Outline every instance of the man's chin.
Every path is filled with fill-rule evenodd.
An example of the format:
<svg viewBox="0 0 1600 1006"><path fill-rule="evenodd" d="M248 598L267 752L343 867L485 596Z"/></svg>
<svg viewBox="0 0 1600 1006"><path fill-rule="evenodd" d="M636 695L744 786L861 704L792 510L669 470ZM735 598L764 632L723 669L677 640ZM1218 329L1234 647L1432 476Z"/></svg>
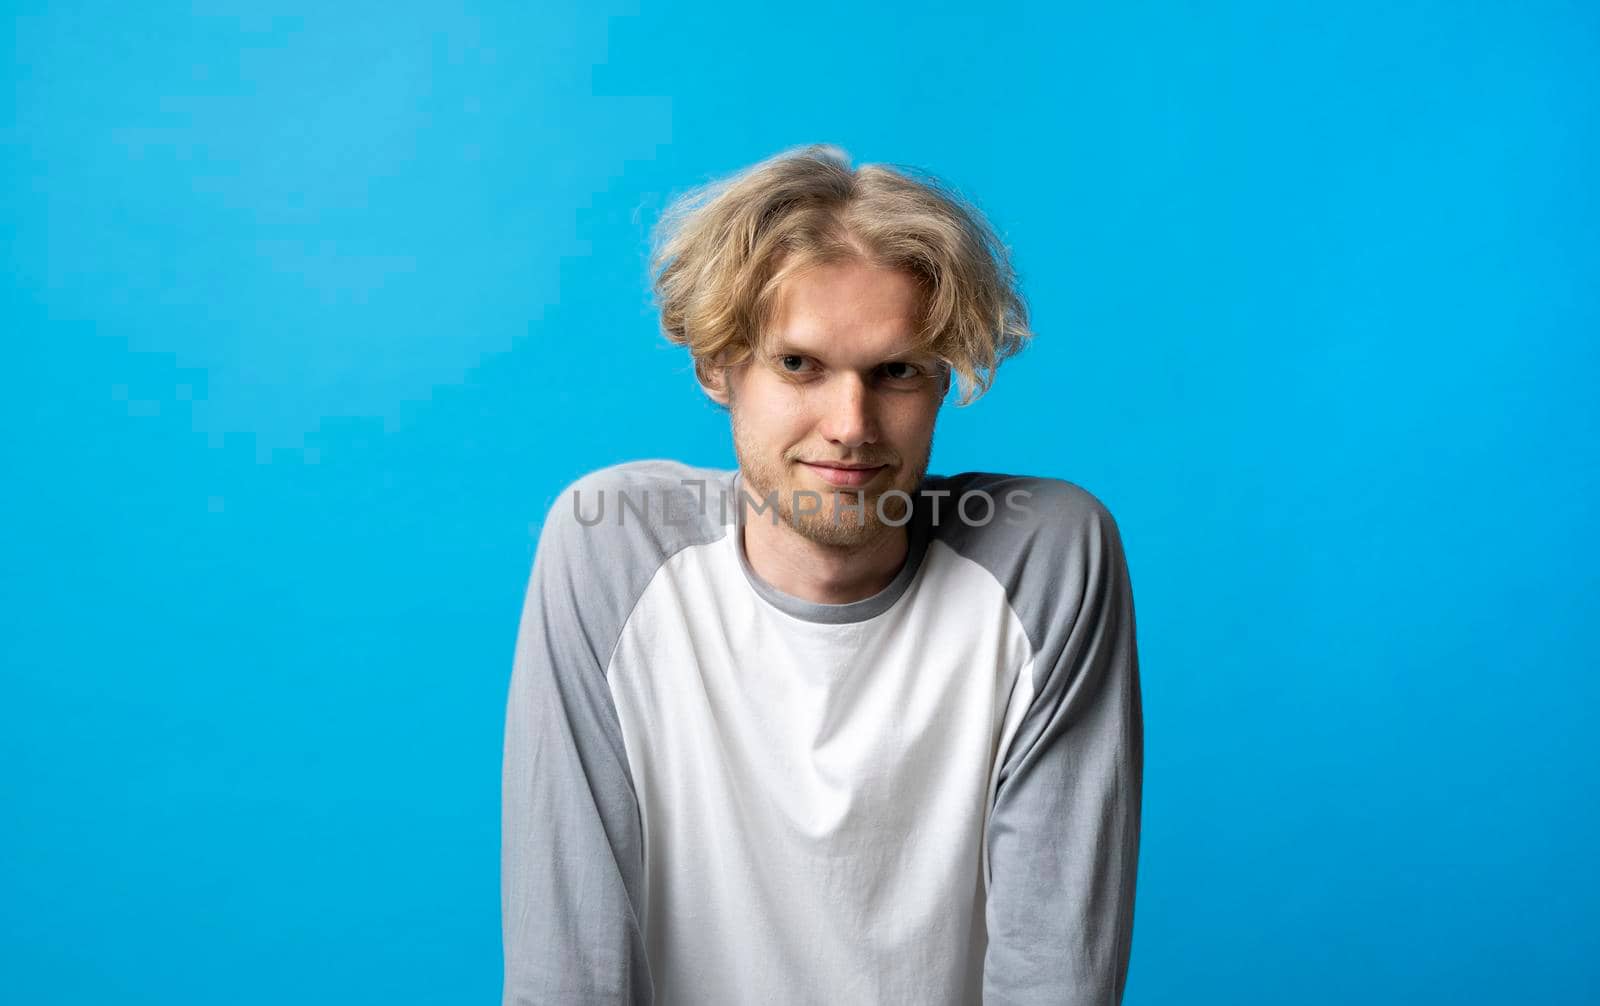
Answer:
<svg viewBox="0 0 1600 1006"><path fill-rule="evenodd" d="M822 545L852 548L860 546L874 539L886 530L886 526L869 515L864 525L848 513L837 517L826 511L797 516L793 526L794 530L807 539Z"/></svg>

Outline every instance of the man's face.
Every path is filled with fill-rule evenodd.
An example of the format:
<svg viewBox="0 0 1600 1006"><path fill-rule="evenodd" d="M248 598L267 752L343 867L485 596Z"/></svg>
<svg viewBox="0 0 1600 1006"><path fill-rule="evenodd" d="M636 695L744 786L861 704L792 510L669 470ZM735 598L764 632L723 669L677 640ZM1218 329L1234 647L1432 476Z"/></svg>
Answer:
<svg viewBox="0 0 1600 1006"><path fill-rule="evenodd" d="M790 278L783 288L769 332L752 359L728 374L728 392L718 398L730 407L735 451L749 492L758 501L776 495L780 519L814 542L833 546L858 548L886 531L878 512L880 495L894 488L913 495L927 469L937 413L948 385L937 358L913 349L919 291L911 275L855 262L814 267ZM892 498L882 502L883 516L897 522L904 516L902 501ZM852 508L864 497L861 514Z"/></svg>

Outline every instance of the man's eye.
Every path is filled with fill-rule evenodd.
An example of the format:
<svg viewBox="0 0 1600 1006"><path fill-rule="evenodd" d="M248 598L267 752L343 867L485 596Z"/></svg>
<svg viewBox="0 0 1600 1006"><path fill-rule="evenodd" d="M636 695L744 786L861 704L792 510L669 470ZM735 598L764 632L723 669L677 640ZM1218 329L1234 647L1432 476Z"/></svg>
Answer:
<svg viewBox="0 0 1600 1006"><path fill-rule="evenodd" d="M778 361L781 368L786 371L792 373L798 373L802 371L807 360L802 356L796 355L784 355L779 357Z"/></svg>
<svg viewBox="0 0 1600 1006"><path fill-rule="evenodd" d="M916 365L902 361L894 361L883 365L883 374L891 380L900 381L909 380L920 376L920 370Z"/></svg>

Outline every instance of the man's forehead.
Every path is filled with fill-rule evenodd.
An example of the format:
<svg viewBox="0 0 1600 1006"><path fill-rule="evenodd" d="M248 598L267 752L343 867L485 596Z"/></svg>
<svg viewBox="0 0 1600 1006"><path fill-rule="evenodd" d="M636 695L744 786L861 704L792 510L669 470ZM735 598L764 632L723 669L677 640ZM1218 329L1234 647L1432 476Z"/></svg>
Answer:
<svg viewBox="0 0 1600 1006"><path fill-rule="evenodd" d="M852 260L843 262L817 263L800 268L781 283L771 310L767 333L805 352L864 350L882 355L915 352L923 297L914 277L904 272Z"/></svg>

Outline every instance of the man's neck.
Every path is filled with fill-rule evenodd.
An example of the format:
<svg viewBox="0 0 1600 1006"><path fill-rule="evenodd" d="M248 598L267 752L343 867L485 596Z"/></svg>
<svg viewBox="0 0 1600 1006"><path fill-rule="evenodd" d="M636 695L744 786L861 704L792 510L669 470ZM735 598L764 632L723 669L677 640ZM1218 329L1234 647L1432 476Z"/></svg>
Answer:
<svg viewBox="0 0 1600 1006"><path fill-rule="evenodd" d="M746 556L753 572L779 592L816 603L843 604L866 599L883 590L896 576L904 564L909 547L905 527L882 527L883 532L867 543L854 547L828 546L809 540L780 518L775 523L768 515L752 516L741 528Z"/></svg>

